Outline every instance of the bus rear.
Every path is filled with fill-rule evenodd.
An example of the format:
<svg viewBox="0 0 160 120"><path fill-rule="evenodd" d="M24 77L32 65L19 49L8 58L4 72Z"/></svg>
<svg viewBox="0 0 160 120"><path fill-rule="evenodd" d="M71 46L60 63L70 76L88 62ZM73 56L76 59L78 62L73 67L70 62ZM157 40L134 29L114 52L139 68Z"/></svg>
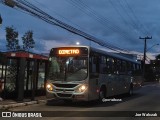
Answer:
<svg viewBox="0 0 160 120"><path fill-rule="evenodd" d="M88 55L89 51L88 47L58 47L60 48L55 48L51 49L50 53L49 62L49 66L48 79L46 85L46 94L47 98L61 99L66 100L76 100L88 101Z"/></svg>

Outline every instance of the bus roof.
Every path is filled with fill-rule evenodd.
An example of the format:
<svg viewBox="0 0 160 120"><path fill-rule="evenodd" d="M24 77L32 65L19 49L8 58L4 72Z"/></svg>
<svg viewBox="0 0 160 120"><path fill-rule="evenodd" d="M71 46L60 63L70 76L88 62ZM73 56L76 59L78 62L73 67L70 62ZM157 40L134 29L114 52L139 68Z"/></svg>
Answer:
<svg viewBox="0 0 160 120"><path fill-rule="evenodd" d="M110 52L109 52L102 50L96 48L90 47L90 51L91 50L95 52L99 53L110 56L111 57L117 58L123 60L132 62L138 64L139 64L141 63L137 61L127 57L121 55L116 53Z"/></svg>
<svg viewBox="0 0 160 120"><path fill-rule="evenodd" d="M72 46L74 45L69 46L68 44L68 46L54 47L57 48L70 47L86 47L90 50L88 51L92 51L102 54L107 55L111 57L117 58L123 60L132 62L137 64L141 64L141 63L137 61L127 57L121 55L116 53L111 52L107 52L107 51L95 48L88 46L81 46L77 45L79 46L76 45ZM52 47L52 49L53 49L53 48Z"/></svg>

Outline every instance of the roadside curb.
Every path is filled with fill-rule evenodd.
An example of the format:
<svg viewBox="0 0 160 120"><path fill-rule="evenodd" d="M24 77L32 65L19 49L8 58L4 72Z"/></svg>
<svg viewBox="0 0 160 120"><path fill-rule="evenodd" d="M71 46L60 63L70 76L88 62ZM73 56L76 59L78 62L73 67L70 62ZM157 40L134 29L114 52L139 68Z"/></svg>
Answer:
<svg viewBox="0 0 160 120"><path fill-rule="evenodd" d="M36 104L45 103L48 101L46 100L37 100L33 101L26 102L18 103L14 103L6 105L0 105L0 110L5 110L16 107L25 106Z"/></svg>

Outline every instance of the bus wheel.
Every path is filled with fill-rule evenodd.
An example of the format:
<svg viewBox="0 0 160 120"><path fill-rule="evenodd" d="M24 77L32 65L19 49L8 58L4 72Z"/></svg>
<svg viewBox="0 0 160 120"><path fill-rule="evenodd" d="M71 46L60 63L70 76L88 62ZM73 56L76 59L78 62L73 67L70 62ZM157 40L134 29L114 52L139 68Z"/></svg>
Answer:
<svg viewBox="0 0 160 120"><path fill-rule="evenodd" d="M105 87L103 87L100 89L99 96L99 100L101 103L106 96L106 91Z"/></svg>

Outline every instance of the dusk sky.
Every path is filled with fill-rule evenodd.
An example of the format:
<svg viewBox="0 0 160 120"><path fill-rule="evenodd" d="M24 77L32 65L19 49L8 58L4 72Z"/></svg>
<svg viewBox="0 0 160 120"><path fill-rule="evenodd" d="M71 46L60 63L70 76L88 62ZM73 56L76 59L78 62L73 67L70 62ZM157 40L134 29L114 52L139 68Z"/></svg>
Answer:
<svg viewBox="0 0 160 120"><path fill-rule="evenodd" d="M156 54L160 54L160 46L155 46L151 48L154 45L160 43L160 13L159 15L160 7L160 0L26 0L33 4L53 17L85 32L99 39L111 44L130 51L134 52L143 53L144 41L138 38L141 37L152 36L152 39L147 41L147 45L148 53ZM34 38L36 43L35 48L33 51L37 53L44 53L49 52L50 48L57 47L63 45L75 45L77 41L82 45L90 45L89 41L79 36L69 32L61 28L47 23L39 19L27 14L22 11L11 8L0 3L0 13L2 17L3 22L0 28L0 50L6 52L5 27L9 26L13 26L19 33L19 37L20 41L24 33L29 30L32 30L34 34ZM101 47L93 42L91 44L94 47Z"/></svg>

